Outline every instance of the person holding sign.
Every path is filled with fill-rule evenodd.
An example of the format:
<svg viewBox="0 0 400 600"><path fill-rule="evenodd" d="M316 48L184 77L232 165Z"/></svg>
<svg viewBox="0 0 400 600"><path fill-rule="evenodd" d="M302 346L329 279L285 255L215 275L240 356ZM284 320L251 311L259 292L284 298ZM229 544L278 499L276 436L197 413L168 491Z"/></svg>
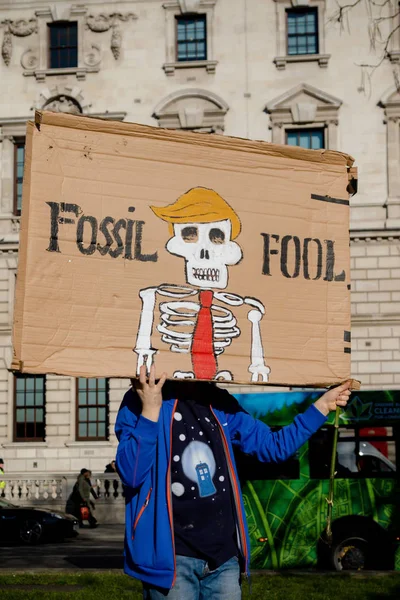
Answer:
<svg viewBox="0 0 400 600"><path fill-rule="evenodd" d="M125 573L142 581L145 600L195 600L199 599L236 600L241 599L241 574L247 574L250 560L249 541L244 509L232 448L257 457L260 462L284 462L323 425L330 411L346 406L350 395L350 381L328 391L289 425L274 433L268 426L249 415L227 391L218 388L214 382L167 381L165 372L157 382L154 363L147 378L145 365L140 368L140 378L132 381L132 388L126 393L118 414L115 429L119 442L116 461L118 471L124 485L126 500Z"/></svg>

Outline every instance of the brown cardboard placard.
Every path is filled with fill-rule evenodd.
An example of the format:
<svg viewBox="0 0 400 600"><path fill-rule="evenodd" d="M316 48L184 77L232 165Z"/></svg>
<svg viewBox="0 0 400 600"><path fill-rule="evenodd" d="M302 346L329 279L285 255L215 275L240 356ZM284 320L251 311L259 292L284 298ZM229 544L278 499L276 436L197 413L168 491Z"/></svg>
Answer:
<svg viewBox="0 0 400 600"><path fill-rule="evenodd" d="M27 373L45 373L89 377L127 377L136 375L138 366L156 361L158 374L165 370L169 376L293 386L330 386L350 378L349 179L357 179L351 156L327 150L314 151L220 136L169 131L146 126L44 112L28 127L14 329L14 358L12 368Z"/></svg>

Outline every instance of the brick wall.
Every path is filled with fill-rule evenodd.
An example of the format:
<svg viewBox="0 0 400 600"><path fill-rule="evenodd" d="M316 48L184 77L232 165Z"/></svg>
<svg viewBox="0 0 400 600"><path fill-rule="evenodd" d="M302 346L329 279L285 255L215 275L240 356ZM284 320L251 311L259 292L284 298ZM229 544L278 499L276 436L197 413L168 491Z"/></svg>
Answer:
<svg viewBox="0 0 400 600"><path fill-rule="evenodd" d="M358 238L351 243L352 291L352 376L361 380L364 388L395 388L400 386L400 238Z"/></svg>

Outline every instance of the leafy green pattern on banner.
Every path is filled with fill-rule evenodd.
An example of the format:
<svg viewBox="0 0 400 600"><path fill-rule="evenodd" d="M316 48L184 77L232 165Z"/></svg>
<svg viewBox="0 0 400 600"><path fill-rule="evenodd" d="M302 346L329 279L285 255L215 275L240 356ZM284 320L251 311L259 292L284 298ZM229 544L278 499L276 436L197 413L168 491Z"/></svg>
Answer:
<svg viewBox="0 0 400 600"><path fill-rule="evenodd" d="M318 541L326 526L327 506L326 500L329 486L328 480L310 479L307 443L298 452L300 464L300 478L291 480L255 480L244 482L243 495L251 542L251 568L256 569L270 569L308 567L316 566ZM352 478L335 479L334 491L333 521L348 516L359 516L370 517L386 530L400 537L400 482L394 478L381 477L370 479ZM379 392L358 392L341 415L341 424L378 423L383 427L400 422L400 391L383 391ZM272 394L259 394L257 399L237 395L238 400L244 407L270 426L280 426L291 422L296 415L306 410L319 394L303 392L304 398L296 397L296 402L290 403L290 392L287 399L278 399L282 406L273 410L269 409L279 402L271 398ZM395 556L396 569L400 569L400 545Z"/></svg>

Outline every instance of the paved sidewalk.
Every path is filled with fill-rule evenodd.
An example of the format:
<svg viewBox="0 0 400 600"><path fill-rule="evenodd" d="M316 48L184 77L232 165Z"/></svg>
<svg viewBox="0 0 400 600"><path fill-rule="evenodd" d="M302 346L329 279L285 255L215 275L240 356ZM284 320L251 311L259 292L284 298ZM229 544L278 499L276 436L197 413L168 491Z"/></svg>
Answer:
<svg viewBox="0 0 400 600"><path fill-rule="evenodd" d="M0 545L0 570L22 570L27 571L49 569L66 569L70 570L89 569L99 569L103 570L122 569L123 565L123 555L124 525L101 525L96 529L84 528L79 530L79 537L56 543L46 543L35 546L15 545Z"/></svg>

